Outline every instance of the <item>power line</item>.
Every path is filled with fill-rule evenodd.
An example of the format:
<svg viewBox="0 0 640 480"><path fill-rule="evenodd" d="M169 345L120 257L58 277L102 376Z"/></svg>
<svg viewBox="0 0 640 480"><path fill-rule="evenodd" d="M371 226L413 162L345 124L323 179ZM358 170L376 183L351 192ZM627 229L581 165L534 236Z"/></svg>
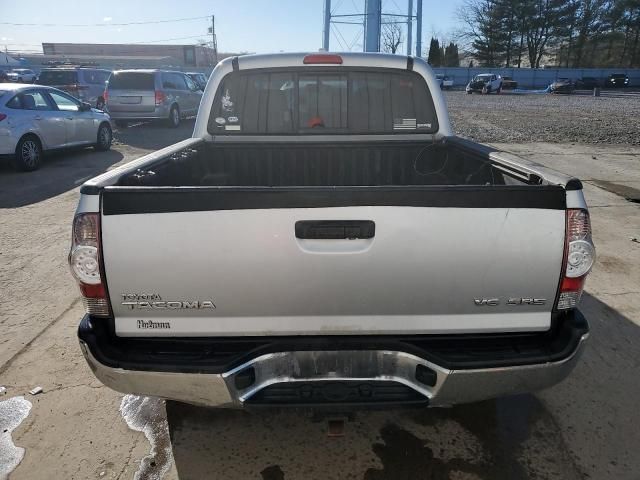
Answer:
<svg viewBox="0 0 640 480"><path fill-rule="evenodd" d="M206 34L199 35L194 35L190 36L169 38L166 39L148 40L136 42L125 42L124 45L142 45L170 41L190 39L199 38L203 39L206 38ZM12 43L6 43L6 42L2 45L13 46L26 46L39 47L42 45L40 44Z"/></svg>
<svg viewBox="0 0 640 480"><path fill-rule="evenodd" d="M0 22L0 25L17 26L55 27L100 27L123 26L170 23L177 22L182 22L206 19L210 18L210 16L202 16L200 17L192 17L188 18L172 19L149 21L145 21L121 23L114 23L110 22L106 23L82 24L66 24L44 23L26 23L4 22Z"/></svg>

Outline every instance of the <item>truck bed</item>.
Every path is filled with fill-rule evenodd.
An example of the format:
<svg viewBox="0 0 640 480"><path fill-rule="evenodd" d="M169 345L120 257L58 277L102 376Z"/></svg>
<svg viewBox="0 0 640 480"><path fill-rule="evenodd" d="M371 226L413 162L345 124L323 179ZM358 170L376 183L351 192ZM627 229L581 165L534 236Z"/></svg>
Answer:
<svg viewBox="0 0 640 480"><path fill-rule="evenodd" d="M513 171L508 171L474 151L454 143L412 142L379 142L314 143L203 143L170 155L120 178L117 185L126 186L264 186L272 187L291 186L309 187L330 186L455 185L527 185L527 181Z"/></svg>

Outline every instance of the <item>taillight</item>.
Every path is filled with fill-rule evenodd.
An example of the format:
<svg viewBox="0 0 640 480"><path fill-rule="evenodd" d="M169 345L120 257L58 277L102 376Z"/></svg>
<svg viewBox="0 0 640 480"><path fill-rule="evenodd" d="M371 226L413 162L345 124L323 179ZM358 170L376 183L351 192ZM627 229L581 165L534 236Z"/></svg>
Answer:
<svg viewBox="0 0 640 480"><path fill-rule="evenodd" d="M155 102L156 106L161 105L163 104L166 99L166 97L165 92L156 90L155 93Z"/></svg>
<svg viewBox="0 0 640 480"><path fill-rule="evenodd" d="M5 114L0 113L0 121L2 121L7 118L7 115Z"/></svg>
<svg viewBox="0 0 640 480"><path fill-rule="evenodd" d="M109 96L108 91L106 88L103 93L104 104L105 102L105 105L108 101Z"/></svg>
<svg viewBox="0 0 640 480"><path fill-rule="evenodd" d="M110 307L103 276L100 233L100 218L98 213L81 213L74 217L71 250L69 256L69 262L72 273L79 285L87 313L94 316L105 317L110 316Z"/></svg>
<svg viewBox="0 0 640 480"><path fill-rule="evenodd" d="M303 60L303 64L342 64L343 60L340 55L330 54L311 54L305 56Z"/></svg>
<svg viewBox="0 0 640 480"><path fill-rule="evenodd" d="M566 229L565 250L560 288L556 308L562 310L574 308L578 305L583 291L585 280L595 261L595 247L592 240L590 219L587 211L582 209L568 209L566 215Z"/></svg>

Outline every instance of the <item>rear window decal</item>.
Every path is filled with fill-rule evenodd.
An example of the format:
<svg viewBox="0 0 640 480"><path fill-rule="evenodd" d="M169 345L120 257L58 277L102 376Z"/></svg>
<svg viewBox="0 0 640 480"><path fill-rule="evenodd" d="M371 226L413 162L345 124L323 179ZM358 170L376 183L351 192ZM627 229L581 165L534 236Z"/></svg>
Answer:
<svg viewBox="0 0 640 480"><path fill-rule="evenodd" d="M415 118L411 119L412 118L403 118L399 119L394 119L393 128L395 130L415 130L417 127L417 122Z"/></svg>

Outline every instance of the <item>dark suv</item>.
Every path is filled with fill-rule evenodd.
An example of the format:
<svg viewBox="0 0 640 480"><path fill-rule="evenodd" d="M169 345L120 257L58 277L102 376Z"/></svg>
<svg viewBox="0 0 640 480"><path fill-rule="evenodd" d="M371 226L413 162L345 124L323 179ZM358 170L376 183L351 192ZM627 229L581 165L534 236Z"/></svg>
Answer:
<svg viewBox="0 0 640 480"><path fill-rule="evenodd" d="M105 105L104 93L111 71L103 69L84 67L64 67L46 68L41 71L37 83L43 85L55 87L66 92L82 101L86 102L99 109L104 109Z"/></svg>
<svg viewBox="0 0 640 480"><path fill-rule="evenodd" d="M608 78L605 85L608 87L619 88L629 87L629 77L625 74L611 74Z"/></svg>

